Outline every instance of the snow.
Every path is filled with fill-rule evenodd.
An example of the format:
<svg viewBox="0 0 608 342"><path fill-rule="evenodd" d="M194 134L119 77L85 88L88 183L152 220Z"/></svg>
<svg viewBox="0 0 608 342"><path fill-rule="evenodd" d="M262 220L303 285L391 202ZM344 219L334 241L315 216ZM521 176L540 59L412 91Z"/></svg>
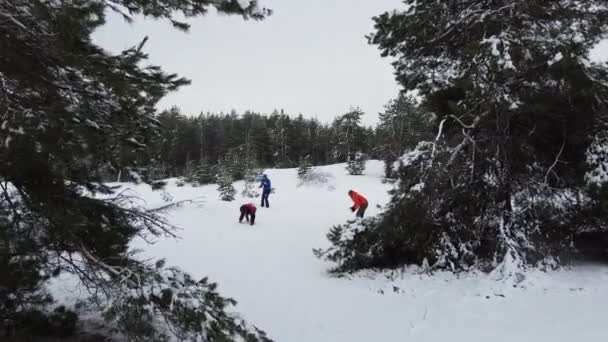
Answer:
<svg viewBox="0 0 608 342"><path fill-rule="evenodd" d="M599 62L608 62L608 39L604 39L594 46L594 47L590 52L590 58L592 61Z"/></svg>
<svg viewBox="0 0 608 342"><path fill-rule="evenodd" d="M395 271L365 272L340 278L330 276L325 272L333 266L314 257L311 249L329 246L325 236L331 226L353 218L347 191L353 189L367 197L370 203L366 216L377 214L388 201L390 185L382 183L384 165L377 161L369 161L364 176L348 176L342 164L315 168L319 172L330 174L328 180L333 187L299 186L295 169L265 170L276 190L270 197L270 209L258 208L255 226L238 223L239 206L251 199L240 197L234 202L220 202L215 185L194 188L188 185L176 187L176 179L170 179L166 189L176 201L205 196L205 205L179 207L166 213L170 221L182 228L179 239L161 240L151 246L135 241L133 248L144 248L144 257L167 258L167 265L175 265L189 272L197 279L206 276L219 283L220 293L238 300L235 310L251 323L263 328L276 341L304 342L369 341L395 342L492 341L603 341L608 334L605 319L608 311L608 266L588 265L548 272L539 270L520 273L505 263L506 272L487 274L472 273L459 275L447 273L426 274L414 266ZM148 186L122 183L123 188L129 187L144 199L146 207L154 208L165 204L159 191L152 192ZM239 182L234 185L240 194L244 183ZM408 160L417 155L419 151L403 157Z"/></svg>
<svg viewBox="0 0 608 342"><path fill-rule="evenodd" d="M500 52L498 48L498 44L502 43L501 42L499 39L494 36L482 40L482 44L486 43L490 43L492 52L491 50L492 55L497 57L500 56Z"/></svg>
<svg viewBox="0 0 608 342"><path fill-rule="evenodd" d="M410 188L410 191L421 192L424 188L425 184L424 182L420 182Z"/></svg>
<svg viewBox="0 0 608 342"><path fill-rule="evenodd" d="M481 44L489 44L491 47L491 54L495 57L497 57L497 64L504 67L506 69L516 70L515 66L513 65L511 56L509 50L509 41L502 36L500 37L492 36L481 41ZM499 43L503 49L502 54L498 47Z"/></svg>
<svg viewBox="0 0 608 342"><path fill-rule="evenodd" d="M510 110L514 110L518 109L521 105L521 102L517 101L513 102L512 102L509 107Z"/></svg>
<svg viewBox="0 0 608 342"><path fill-rule="evenodd" d="M14 134L23 135L25 134L25 130L21 126L17 129L9 128L9 132Z"/></svg>
<svg viewBox="0 0 608 342"><path fill-rule="evenodd" d="M135 145L139 146L140 147L144 147L145 149L146 145L141 143L134 138L135 137L131 137L125 140L132 143Z"/></svg>
<svg viewBox="0 0 608 342"><path fill-rule="evenodd" d="M562 60L563 58L563 54L560 52L558 52L553 58L553 59L548 62L549 67L550 66Z"/></svg>
<svg viewBox="0 0 608 342"><path fill-rule="evenodd" d="M250 7L251 0L237 0L238 3L240 7L244 10Z"/></svg>
<svg viewBox="0 0 608 342"><path fill-rule="evenodd" d="M97 130L101 130L100 129L99 125L95 122L91 120L87 119L85 121L86 125L87 125Z"/></svg>

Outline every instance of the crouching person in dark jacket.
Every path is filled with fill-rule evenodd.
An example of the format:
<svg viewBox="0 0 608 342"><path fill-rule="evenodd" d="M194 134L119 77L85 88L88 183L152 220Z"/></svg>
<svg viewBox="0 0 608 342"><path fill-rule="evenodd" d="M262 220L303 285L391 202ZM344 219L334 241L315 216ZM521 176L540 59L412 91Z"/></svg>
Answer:
<svg viewBox="0 0 608 342"><path fill-rule="evenodd" d="M245 204L240 207L240 213L239 222L240 224L245 217L246 221L250 223L250 225L254 225L255 219L255 214L257 209L255 205L252 203L247 203L249 204Z"/></svg>

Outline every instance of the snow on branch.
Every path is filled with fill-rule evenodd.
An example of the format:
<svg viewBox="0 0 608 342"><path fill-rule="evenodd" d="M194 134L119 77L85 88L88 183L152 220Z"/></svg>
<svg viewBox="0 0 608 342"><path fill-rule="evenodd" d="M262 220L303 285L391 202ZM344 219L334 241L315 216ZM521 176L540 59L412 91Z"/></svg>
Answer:
<svg viewBox="0 0 608 342"><path fill-rule="evenodd" d="M566 143L566 141L564 140L560 149L553 163L549 168L545 176L544 180L544 184L547 185L548 181L548 178L554 167L556 166L563 151Z"/></svg>

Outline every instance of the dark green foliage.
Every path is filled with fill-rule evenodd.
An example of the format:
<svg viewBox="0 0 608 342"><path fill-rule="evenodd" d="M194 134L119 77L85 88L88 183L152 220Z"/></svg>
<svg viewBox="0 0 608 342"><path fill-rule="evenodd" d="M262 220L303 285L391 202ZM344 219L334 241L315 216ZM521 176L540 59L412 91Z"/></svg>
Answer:
<svg viewBox="0 0 608 342"><path fill-rule="evenodd" d="M189 175L191 176L186 176L186 180L191 183L199 185L211 184L217 181L217 167L209 162L208 159L203 159L200 163L193 168L194 171Z"/></svg>
<svg viewBox="0 0 608 342"><path fill-rule="evenodd" d="M384 157L384 173L386 178L389 179L393 180L397 178L395 170L395 164L397 161L396 157L395 159L391 154L386 154Z"/></svg>
<svg viewBox="0 0 608 342"><path fill-rule="evenodd" d="M386 267L390 264L377 256L378 252L382 253L382 240L378 237L375 228L377 224L377 218L373 217L369 217L359 221L350 221L345 224L332 227L326 236L332 245L328 250L314 249L313 253L319 258L337 263L339 265L331 271L334 272L350 272L356 270L367 268Z"/></svg>
<svg viewBox="0 0 608 342"><path fill-rule="evenodd" d="M156 182L151 182L151 186L152 190L161 190L165 188L167 184L167 182L165 181L154 181Z"/></svg>
<svg viewBox="0 0 608 342"><path fill-rule="evenodd" d="M160 134L150 136L145 156L141 160L139 173L147 179L153 175L166 177L185 176L191 183L196 179L192 171L203 161L211 166L220 161L229 167L235 180L243 179L246 170L261 167L296 167L301 159L308 158L312 165L325 165L338 162L345 162L354 155L356 151L362 151L371 156L382 154L378 149L374 129L360 126L362 113L359 108L339 117L330 125L321 123L315 119L305 119L301 114L294 118L283 112L275 112L268 116L250 112L239 115L235 112L228 114L208 114L195 117L184 115L175 107L156 116L161 127ZM107 178L114 181L115 175ZM199 184L207 184L201 180Z"/></svg>
<svg viewBox="0 0 608 342"><path fill-rule="evenodd" d="M48 313L35 309L30 309L19 312L11 317L12 327L4 334L7 336L15 335L20 336L32 336L50 338L66 338L72 336L76 331L76 325L78 321L78 316L75 312L68 310L63 306L59 306L52 312Z"/></svg>
<svg viewBox="0 0 608 342"><path fill-rule="evenodd" d="M0 274L3 274L0 278L0 321L13 319L14 314L24 307L48 304L52 301L50 297L45 291L41 284L51 276L57 266L50 265L49 256L43 249L45 243L35 238L38 234L36 225L37 217L33 213L27 212L19 213L18 209L23 205L19 197L15 196L16 192L6 183L1 183L2 193L0 199Z"/></svg>
<svg viewBox="0 0 608 342"><path fill-rule="evenodd" d="M238 150L234 150L229 152L224 158L221 164L231 176L234 181L243 180L247 171L247 167L246 158L242 152Z"/></svg>
<svg viewBox="0 0 608 342"><path fill-rule="evenodd" d="M360 124L362 115L365 114L358 108L353 108L347 113L335 119L332 125L336 139L337 147L334 153L337 162L347 162L354 158L356 152L364 150L366 141L365 134L365 130Z"/></svg>
<svg viewBox="0 0 608 342"><path fill-rule="evenodd" d="M380 159L384 160L385 164L385 176L388 178L395 178L396 176L394 165L398 160L406 151L414 149L419 141L427 140L433 138L432 116L424 108L420 107L418 103L414 98L401 94L395 99L390 101L385 107L385 111L379 114L379 122L375 132L376 138L374 151L378 153Z"/></svg>
<svg viewBox="0 0 608 342"><path fill-rule="evenodd" d="M55 337L64 338L73 335L76 330L76 325L78 321L78 316L75 312L68 310L65 307L61 306L56 308L53 312L48 315L36 310L32 310L22 313L17 317L23 326L31 330L31 334L48 337L52 336Z"/></svg>

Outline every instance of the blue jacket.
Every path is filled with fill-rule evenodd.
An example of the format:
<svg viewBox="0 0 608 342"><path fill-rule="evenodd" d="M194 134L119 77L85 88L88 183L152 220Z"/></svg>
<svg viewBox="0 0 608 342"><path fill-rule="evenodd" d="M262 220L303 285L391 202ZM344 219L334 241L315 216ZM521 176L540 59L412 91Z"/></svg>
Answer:
<svg viewBox="0 0 608 342"><path fill-rule="evenodd" d="M263 186L263 190L266 191L270 191L271 189L271 182L267 176L264 176L261 182L260 187L261 189Z"/></svg>

